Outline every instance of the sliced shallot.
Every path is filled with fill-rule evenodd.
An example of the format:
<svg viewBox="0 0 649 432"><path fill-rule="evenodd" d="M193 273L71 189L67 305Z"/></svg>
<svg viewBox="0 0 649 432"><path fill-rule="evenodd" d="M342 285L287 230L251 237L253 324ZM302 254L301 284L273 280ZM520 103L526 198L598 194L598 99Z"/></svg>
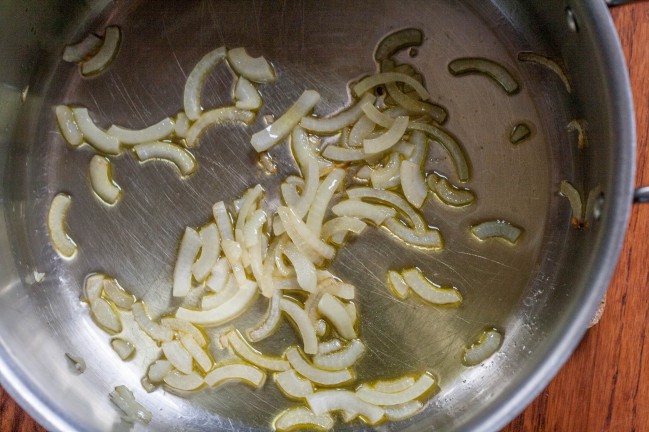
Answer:
<svg viewBox="0 0 649 432"><path fill-rule="evenodd" d="M176 165L183 176L191 175L196 170L196 162L194 156L183 147L167 142L156 141L152 142L135 145L133 149L139 160L145 162L149 160L156 159L168 161Z"/></svg>
<svg viewBox="0 0 649 432"><path fill-rule="evenodd" d="M175 131L175 124L173 120L168 117L153 125L143 129L135 130L113 125L107 130L107 133L117 138L120 143L127 145L137 144L160 140L168 137Z"/></svg>
<svg viewBox="0 0 649 432"><path fill-rule="evenodd" d="M367 92L358 102L346 110L329 117L322 118L310 117L303 117L300 122L300 125L305 129L313 132L326 134L329 133L335 133L355 123L363 114L362 108L365 103L374 103L375 96Z"/></svg>
<svg viewBox="0 0 649 432"><path fill-rule="evenodd" d="M303 307L291 299L285 297L280 300L280 310L286 314L296 326L301 337L303 344L304 352L307 354L316 354L318 349L318 343L315 329L311 320Z"/></svg>
<svg viewBox="0 0 649 432"><path fill-rule="evenodd" d="M228 122L241 122L245 124L250 124L253 120L255 116L253 112L235 107L221 107L203 113L190 127L187 132L186 140L187 148L195 147L199 138L208 128Z"/></svg>
<svg viewBox="0 0 649 432"><path fill-rule="evenodd" d="M238 330L232 330L226 334L229 346L234 350L236 354L244 360L258 367L271 371L285 371L291 368L287 360L270 357L262 354L248 344Z"/></svg>
<svg viewBox="0 0 649 432"><path fill-rule="evenodd" d="M362 201L352 199L348 199L340 202L332 207L332 212L338 216L345 216L363 219L367 219L380 226L384 220L395 216L396 212L393 208L374 204L367 203Z"/></svg>
<svg viewBox="0 0 649 432"><path fill-rule="evenodd" d="M307 397L307 402L314 413L320 415L337 411L347 411L359 416L372 425L377 423L383 419L385 413L383 409L375 405L366 402L357 397L354 392L343 390L321 390Z"/></svg>
<svg viewBox="0 0 649 432"><path fill-rule="evenodd" d="M375 138L369 139L365 139L363 142L363 149L366 154L375 154L383 152L394 146L403 136L408 126L409 120L409 116L398 116L388 130L383 134Z"/></svg>
<svg viewBox="0 0 649 432"><path fill-rule="evenodd" d="M304 429L306 428L310 429L329 430L333 428L334 424L334 420L330 415L326 414L316 415L312 411L305 407L294 407L283 412L275 419L273 424L275 429L279 432L286 432Z"/></svg>
<svg viewBox="0 0 649 432"><path fill-rule="evenodd" d="M98 298L90 302L90 310L93 318L99 327L111 334L115 334L122 331L122 324L119 315L110 302L102 298Z"/></svg>
<svg viewBox="0 0 649 432"><path fill-rule="evenodd" d="M400 175L402 189L407 200L416 208L421 208L422 205L427 196L428 192L422 170L421 166L408 160L401 162Z"/></svg>
<svg viewBox="0 0 649 432"><path fill-rule="evenodd" d="M251 365L243 363L233 363L217 367L205 376L205 382L210 386L214 387L222 384L228 381L236 381L246 383L256 388L260 388L265 381L266 375L263 371Z"/></svg>
<svg viewBox="0 0 649 432"><path fill-rule="evenodd" d="M357 397L366 402L377 405L384 406L399 405L418 398L433 388L436 379L424 372L416 381L413 385L401 391L389 393L377 391L366 385L362 385L356 392Z"/></svg>
<svg viewBox="0 0 649 432"><path fill-rule="evenodd" d="M313 393L313 386L309 380L300 377L293 368L285 371L274 374L274 380L281 391L290 398L301 400Z"/></svg>
<svg viewBox="0 0 649 432"><path fill-rule="evenodd" d="M174 341L163 342L161 346L164 354L166 358L175 368L184 373L187 374L191 373L193 369L193 359L191 355L184 347L181 342L177 340L172 340Z"/></svg>
<svg viewBox="0 0 649 432"><path fill-rule="evenodd" d="M215 223L211 223L199 229L200 245L200 255L196 261L191 266L191 271L195 279L200 282L204 281L212 271L213 268L216 264L220 254L220 236L217 227ZM181 252L182 250L182 242L181 244Z"/></svg>
<svg viewBox="0 0 649 432"><path fill-rule="evenodd" d="M495 61L483 58L460 58L449 63L448 68L452 75L459 76L478 73L489 77L502 87L505 92L511 95L517 93L520 88L518 83L509 71L503 66Z"/></svg>
<svg viewBox="0 0 649 432"><path fill-rule="evenodd" d="M189 293L192 283L192 266L201 248L201 240L200 235L193 229L187 226L181 240L178 254L176 260L173 276L173 297L184 297Z"/></svg>
<svg viewBox="0 0 649 432"><path fill-rule="evenodd" d="M337 351L325 354L316 354L313 358L313 364L318 367L327 370L341 370L353 366L360 358L364 354L366 349L364 344L358 339L353 339L348 345Z"/></svg>
<svg viewBox="0 0 649 432"><path fill-rule="evenodd" d="M76 122L72 109L64 105L59 105L54 108L58 126L64 138L70 145L77 146L83 143L83 135Z"/></svg>
<svg viewBox="0 0 649 432"><path fill-rule="evenodd" d="M304 359L296 347L292 347L287 351L286 356L292 367L301 375L313 382L314 384L322 386L334 386L343 385L352 381L354 377L352 373L349 369L345 369L337 371L328 371L315 367Z"/></svg>
<svg viewBox="0 0 649 432"><path fill-rule="evenodd" d="M252 81L260 83L268 83L274 81L276 77L275 71L272 66L263 56L255 58L251 57L243 47L227 50L227 58L230 65L236 73Z"/></svg>
<svg viewBox="0 0 649 432"><path fill-rule="evenodd" d="M90 182L93 190L98 197L105 202L110 205L114 204L119 198L121 194L121 189L114 181L112 177L112 165L109 159L99 155L92 156L89 166L89 172Z"/></svg>
<svg viewBox="0 0 649 432"><path fill-rule="evenodd" d="M404 280L413 291L420 297L428 302L435 304L456 304L462 302L462 297L458 290L453 287L442 287L432 283L428 280L418 268L413 268L402 271L402 275Z"/></svg>
<svg viewBox="0 0 649 432"><path fill-rule="evenodd" d="M111 278L103 278L103 290L106 295L118 308L126 310L131 310L135 301L135 297L130 293L125 290L115 279Z"/></svg>
<svg viewBox="0 0 649 432"><path fill-rule="evenodd" d="M59 192L52 200L48 214L48 228L51 242L58 253L62 256L68 258L72 257L77 250L76 244L67 233L65 227L65 220L72 201L70 196Z"/></svg>
<svg viewBox="0 0 649 432"><path fill-rule="evenodd" d="M132 308L133 317L140 328L143 331L153 339L159 342L167 342L172 340L174 336L173 331L169 328L161 325L151 320L146 311L144 304L140 302L136 302Z"/></svg>
<svg viewBox="0 0 649 432"><path fill-rule="evenodd" d="M117 26L108 26L105 30L102 44L98 51L89 59L81 63L81 71L82 75L87 76L93 75L98 73L105 69L114 59L118 52L122 36L120 28Z"/></svg>
<svg viewBox="0 0 649 432"><path fill-rule="evenodd" d="M345 308L344 304L340 300L328 293L325 293L320 300L317 307L319 313L327 319L334 327L339 334L344 338L350 340L356 338L356 332L354 328L354 320L351 319Z"/></svg>
<svg viewBox="0 0 649 432"><path fill-rule="evenodd" d="M499 349L502 342L502 335L497 330L491 329L490 330L484 331L476 341L469 347L465 349L463 356L463 363L468 366L474 366L480 364L495 353Z"/></svg>
<svg viewBox="0 0 649 432"><path fill-rule="evenodd" d="M409 293L409 287L403 278L398 272L394 271L388 271L388 283L390 287L395 294L398 298L403 299L407 298Z"/></svg>
<svg viewBox="0 0 649 432"><path fill-rule="evenodd" d="M131 343L124 339L119 338L111 339L111 346L121 359L125 361L129 359L135 352L135 347Z"/></svg>
<svg viewBox="0 0 649 432"><path fill-rule="evenodd" d="M257 293L257 285L251 281L250 283L240 287L236 294L226 302L212 309L204 310L198 310L181 307L176 311L175 318L183 319L192 323L207 326L216 326L231 321L243 313L249 306Z"/></svg>
<svg viewBox="0 0 649 432"><path fill-rule="evenodd" d="M430 95L426 89L415 79L405 74L396 72L386 72L384 73L380 73L367 77L356 84L353 88L354 93L359 96L362 95L369 90L377 86L392 82L402 82L413 88L421 98L423 100L429 99Z"/></svg>
<svg viewBox="0 0 649 432"><path fill-rule="evenodd" d="M91 118L87 108L82 108L78 107L72 109L76 123L79 129L88 143L101 152L108 154L116 155L120 153L120 143L118 139L113 136L108 134L97 126L95 124Z"/></svg>
<svg viewBox="0 0 649 432"><path fill-rule="evenodd" d="M205 55L196 65L190 73L185 84L183 99L185 113L190 120L198 120L202 110L200 102L202 90L204 84L207 77L216 66L225 58L226 52L225 47L220 47Z"/></svg>
<svg viewBox="0 0 649 432"><path fill-rule="evenodd" d="M191 391L196 390L201 387L204 383L203 377L199 374L195 372L191 372L187 374L181 372L176 370L173 370L164 377L163 380L165 384L175 389L185 391Z"/></svg>
<svg viewBox="0 0 649 432"><path fill-rule="evenodd" d="M180 338L181 343L184 348L191 356L203 371L207 372L211 369L212 365L212 360L209 355L204 348L199 345L196 341L194 337L189 334L186 334Z"/></svg>
<svg viewBox="0 0 649 432"><path fill-rule="evenodd" d="M262 104L262 100L261 96L255 87L250 81L243 77L239 77L236 82L234 92L235 99L236 103L235 104L236 108L255 111L259 109Z"/></svg>
<svg viewBox="0 0 649 432"><path fill-rule="evenodd" d="M492 238L497 238L505 240L511 244L515 244L523 232L522 229L504 220L489 220L470 227L470 230L473 235L482 241Z"/></svg>

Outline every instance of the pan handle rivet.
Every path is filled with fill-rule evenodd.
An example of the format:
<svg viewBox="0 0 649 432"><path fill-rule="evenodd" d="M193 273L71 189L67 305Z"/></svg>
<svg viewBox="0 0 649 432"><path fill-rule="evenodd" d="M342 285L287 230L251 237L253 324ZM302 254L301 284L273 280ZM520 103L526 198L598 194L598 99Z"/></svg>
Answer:
<svg viewBox="0 0 649 432"><path fill-rule="evenodd" d="M579 30L578 24L575 15L573 11L570 7L567 7L565 11L566 15L566 20L569 30L574 33L577 33Z"/></svg>

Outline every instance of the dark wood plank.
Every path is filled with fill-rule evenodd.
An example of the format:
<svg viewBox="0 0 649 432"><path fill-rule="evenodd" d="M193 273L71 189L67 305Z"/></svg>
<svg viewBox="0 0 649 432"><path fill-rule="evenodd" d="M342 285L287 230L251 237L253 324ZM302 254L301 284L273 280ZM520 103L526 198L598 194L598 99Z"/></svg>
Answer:
<svg viewBox="0 0 649 432"><path fill-rule="evenodd" d="M607 307L600 323L590 330L572 357L558 375L534 402L506 428L503 432L586 431L649 431L649 319L649 206L636 205L633 210L630 226L622 255L609 291ZM629 65L634 95L638 133L638 164L637 185L649 185L649 1L612 9L612 14L619 31ZM45 431L0 388L0 432Z"/></svg>
<svg viewBox="0 0 649 432"><path fill-rule="evenodd" d="M629 230L620 261L608 293L606 309L600 323L589 331L574 354L557 376L535 401L506 428L503 432L584 431L649 431L649 324L649 205L636 205L633 209ZM629 66L635 102L638 136L637 186L649 184L649 2L641 2L612 9L612 14L620 35Z"/></svg>

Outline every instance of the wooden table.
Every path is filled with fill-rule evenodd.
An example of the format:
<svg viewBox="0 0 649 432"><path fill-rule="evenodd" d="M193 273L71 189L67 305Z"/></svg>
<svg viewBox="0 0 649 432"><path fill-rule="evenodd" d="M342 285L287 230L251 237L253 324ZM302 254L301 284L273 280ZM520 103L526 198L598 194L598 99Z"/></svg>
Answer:
<svg viewBox="0 0 649 432"><path fill-rule="evenodd" d="M608 293L607 306L601 322L589 331L571 358L550 384L532 404L503 431L508 432L541 432L649 431L649 289L649 205L634 205L627 237L618 267ZM616 8L611 11L619 32L629 66L634 95L638 133L638 161L637 185L649 185L649 1ZM0 432L45 431L0 388Z"/></svg>

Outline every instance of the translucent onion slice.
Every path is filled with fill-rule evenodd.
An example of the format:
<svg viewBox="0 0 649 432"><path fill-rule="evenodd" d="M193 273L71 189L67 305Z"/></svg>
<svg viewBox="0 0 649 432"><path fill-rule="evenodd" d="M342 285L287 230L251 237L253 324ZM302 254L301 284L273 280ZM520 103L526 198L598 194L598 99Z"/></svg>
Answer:
<svg viewBox="0 0 649 432"><path fill-rule="evenodd" d="M447 113L445 109L439 106L417 100L410 97L400 90L394 81L386 84L386 89L390 97L400 106L406 109L410 114L421 114L428 115L435 121L440 124L444 123L447 117Z"/></svg>
<svg viewBox="0 0 649 432"><path fill-rule="evenodd" d="M174 130L175 135L180 138L185 138L187 135L190 126L190 122L187 116L184 112L179 112L176 117L175 121Z"/></svg>
<svg viewBox="0 0 649 432"><path fill-rule="evenodd" d="M260 184L248 189L245 193L244 193L236 219L235 230L241 230L242 234L243 234L248 220L256 210L258 201L260 200L263 195L264 191ZM257 239L257 234L258 228L257 228L247 235L252 238L247 239L251 242L250 247ZM265 219L265 214L258 213L256 217L258 219ZM247 230L253 230L252 226Z"/></svg>
<svg viewBox="0 0 649 432"><path fill-rule="evenodd" d="M255 87L250 81L243 77L239 77L236 82L234 92L235 104L236 108L248 110L258 110L262 105L262 100L261 96Z"/></svg>
<svg viewBox="0 0 649 432"><path fill-rule="evenodd" d="M351 300L355 298L355 289L354 285L348 284L336 279L333 277L328 277L319 281L318 287L318 291L325 293L328 293L336 297L347 300Z"/></svg>
<svg viewBox="0 0 649 432"><path fill-rule="evenodd" d="M583 120L574 119L568 123L567 128L569 132L577 131L578 137L577 147L580 151L585 148L587 144L586 128L585 121Z"/></svg>
<svg viewBox="0 0 649 432"><path fill-rule="evenodd" d="M408 160L406 160L401 163L400 172L401 183L402 189L407 200L416 208L421 208L422 205L428 194L428 190L422 170L421 166Z"/></svg>
<svg viewBox="0 0 649 432"><path fill-rule="evenodd" d="M236 381L246 383L256 388L260 388L264 383L266 375L263 371L251 365L243 363L233 363L217 367L205 376L205 381L208 385L213 387L224 383L228 381Z"/></svg>
<svg viewBox="0 0 649 432"><path fill-rule="evenodd" d="M387 419L391 421L395 421L404 420L413 416L417 414L421 411L423 407L423 403L417 400L412 400L403 404L388 406L383 407L385 411L385 415Z"/></svg>
<svg viewBox="0 0 649 432"><path fill-rule="evenodd" d="M132 311L134 319L142 331L143 331L153 339L159 342L167 342L172 340L174 336L173 331L169 328L161 325L151 320L146 311L144 304L140 302L136 302L133 306Z"/></svg>
<svg viewBox="0 0 649 432"><path fill-rule="evenodd" d="M294 407L283 412L274 420L273 425L274 429L280 432L284 432L307 429L329 430L333 428L335 421L329 414L315 415L312 411L305 407Z"/></svg>
<svg viewBox="0 0 649 432"><path fill-rule="evenodd" d="M308 354L316 354L318 349L318 342L316 332L313 323L304 308L288 297L285 297L280 300L280 310L286 314L296 326L303 343L304 352Z"/></svg>
<svg viewBox="0 0 649 432"><path fill-rule="evenodd" d="M192 373L193 367L193 359L191 354L186 350L181 342L177 340L167 342L163 342L161 347L166 359L178 370L186 374Z"/></svg>
<svg viewBox="0 0 649 432"><path fill-rule="evenodd" d="M364 187L360 187L356 188L351 188L346 191L349 198L354 199L364 199L382 202L388 204L399 212L407 217L411 226L420 231L426 229L427 225L421 215L401 196L393 192Z"/></svg>
<svg viewBox="0 0 649 432"><path fill-rule="evenodd" d="M201 310L208 310L213 309L222 305L236 295L239 289L236 279L233 275L229 275L225 286L220 291L215 294L211 295L209 294L204 296L201 300Z"/></svg>
<svg viewBox="0 0 649 432"><path fill-rule="evenodd" d="M446 178L434 174L428 177L427 182L429 187L443 203L456 207L467 206L475 201L475 195L471 190L457 187L451 184Z"/></svg>
<svg viewBox="0 0 649 432"><path fill-rule="evenodd" d="M96 149L103 153L116 155L120 153L120 143L118 139L108 134L103 130L96 126L90 116L87 108L72 108L76 124L86 140L90 144Z"/></svg>
<svg viewBox="0 0 649 432"><path fill-rule="evenodd" d="M345 369L338 371L328 371L317 368L312 365L304 359L296 347L292 347L286 352L286 356L292 367L301 375L313 382L314 384L324 386L336 386L345 384L350 382L355 378L349 369Z"/></svg>
<svg viewBox="0 0 649 432"><path fill-rule="evenodd" d="M157 384L152 383L146 376L141 378L140 383L143 389L148 393L152 393L157 388Z"/></svg>
<svg viewBox="0 0 649 432"><path fill-rule="evenodd" d="M90 309L92 317L99 327L111 334L115 334L122 331L122 325L121 320L116 310L115 310L110 302L102 298L98 298L90 302Z"/></svg>
<svg viewBox="0 0 649 432"><path fill-rule="evenodd" d="M124 362L131 357L135 352L135 347L131 343L126 340L120 338L116 338L111 340L111 346L113 349Z"/></svg>
<svg viewBox="0 0 649 432"><path fill-rule="evenodd" d="M112 177L112 165L109 159L99 155L92 156L89 166L89 176L91 185L93 190L98 197L105 202L110 205L114 204L119 198L121 194L121 189L114 181Z"/></svg>
<svg viewBox="0 0 649 432"><path fill-rule="evenodd" d="M357 180L365 183L369 181L370 180L371 168L367 165L365 165L361 167L354 173L354 180Z"/></svg>
<svg viewBox="0 0 649 432"><path fill-rule="evenodd" d="M425 163L426 158L428 150L428 139L426 135L423 131L414 129L411 133L410 141L412 146L412 151L408 158L411 162L419 164Z"/></svg>
<svg viewBox="0 0 649 432"><path fill-rule="evenodd" d="M332 116L323 118L309 117L303 117L300 122L300 126L305 129L313 132L325 134L331 133L335 133L355 123L363 114L362 106L367 103L373 104L375 96L367 92L358 102L346 110Z"/></svg>
<svg viewBox="0 0 649 432"><path fill-rule="evenodd" d="M206 282L206 286L211 290L215 292L220 292L225 286L231 273L230 265L226 257L221 257L213 267L211 271L210 275Z"/></svg>
<svg viewBox="0 0 649 432"><path fill-rule="evenodd" d="M133 147L134 152L140 161L145 162L149 160L156 159L168 161L176 165L183 176L191 175L196 170L196 162L194 156L183 147L168 142L154 141L154 142L139 144Z"/></svg>
<svg viewBox="0 0 649 432"><path fill-rule="evenodd" d="M148 379L153 383L159 383L163 381L164 377L170 373L173 369L173 365L167 360L157 360L150 365L147 374Z"/></svg>
<svg viewBox="0 0 649 432"><path fill-rule="evenodd" d="M462 301L462 297L458 290L453 287L446 288L432 283L428 280L418 268L412 268L402 271L402 275L405 281L414 292L420 297L426 301L435 304L458 304Z"/></svg>
<svg viewBox="0 0 649 432"><path fill-rule="evenodd" d="M213 211L213 216L215 220L220 233L221 241L230 240L234 240L234 237L232 225L232 221L230 215L227 210L223 201L221 201L214 204L212 209Z"/></svg>
<svg viewBox="0 0 649 432"><path fill-rule="evenodd" d="M271 371L285 371L291 368L286 360L263 355L248 344L238 330L232 330L226 334L229 345L240 358L258 367Z"/></svg>
<svg viewBox="0 0 649 432"><path fill-rule="evenodd" d="M401 181L400 176L401 159L398 152L394 152L389 155L388 161L383 166L383 167L371 169L370 176L370 180L373 188L382 189L387 189L395 187L399 185Z"/></svg>
<svg viewBox="0 0 649 432"><path fill-rule="evenodd" d="M227 58L230 65L236 73L252 81L259 83L268 83L273 81L277 78L275 72L271 64L263 57L254 58L249 55L244 47L227 50Z"/></svg>
<svg viewBox="0 0 649 432"><path fill-rule="evenodd" d="M302 289L308 292L315 292L317 285L317 280L316 269L312 261L309 260L305 255L301 253L293 243L289 243L282 248L282 253L286 256L295 270L298 283Z"/></svg>
<svg viewBox="0 0 649 432"><path fill-rule="evenodd" d="M366 402L372 404L384 406L389 406L402 404L418 398L432 389L435 384L435 379L424 372L416 381L413 385L399 392L387 393L378 391L365 385L361 385L356 392L357 397Z"/></svg>
<svg viewBox="0 0 649 432"><path fill-rule="evenodd" d="M395 119L384 113L380 111L374 106L373 102L367 102L362 106L362 110L369 119L378 125L384 128L388 129L393 126Z"/></svg>
<svg viewBox="0 0 649 432"><path fill-rule="evenodd" d="M320 300L317 307L319 313L327 319L335 328L338 333L344 338L350 340L356 338L356 332L354 328L354 323L347 312L344 305L340 300L328 293L325 293ZM317 346L316 351L312 353L317 352Z"/></svg>
<svg viewBox="0 0 649 432"><path fill-rule="evenodd" d="M179 332L181 336L186 334L194 338L197 344L201 347L205 347L207 344L207 340L204 334L196 327L190 323L186 321L171 317L165 317L160 320L161 325L175 331Z"/></svg>
<svg viewBox="0 0 649 432"><path fill-rule="evenodd" d="M330 160L340 162L353 162L363 160L365 159L367 155L363 150L354 148L347 148L333 145L329 145L323 150L322 155L323 157Z"/></svg>
<svg viewBox="0 0 649 432"><path fill-rule="evenodd" d="M202 376L196 372L192 372L188 374L185 374L176 370L174 370L169 373L163 378L165 384L175 389L183 391L191 391L199 389L205 382Z"/></svg>
<svg viewBox="0 0 649 432"><path fill-rule="evenodd" d="M364 353L366 349L364 344L359 339L353 339L349 344L340 350L335 352L324 354L316 354L313 358L313 365L322 369L335 371L351 367L357 362Z"/></svg>
<svg viewBox="0 0 649 432"><path fill-rule="evenodd" d="M103 288L103 282L106 276L100 273L87 276L84 282L84 286L83 290L84 296L84 300L88 302L88 303L102 296Z"/></svg>
<svg viewBox="0 0 649 432"><path fill-rule="evenodd" d="M510 142L515 145L518 144L527 139L531 136L531 131L529 126L523 122L521 122L512 127L509 138Z"/></svg>
<svg viewBox="0 0 649 432"><path fill-rule="evenodd" d="M478 73L489 77L502 87L505 92L511 95L517 93L520 88L518 82L506 68L500 64L488 59L482 58L459 58L449 63L448 68L451 74L455 76Z"/></svg>
<svg viewBox="0 0 649 432"><path fill-rule="evenodd" d="M126 310L131 310L135 302L135 297L130 293L125 290L115 279L111 278L103 278L103 290L106 295L118 308Z"/></svg>
<svg viewBox="0 0 649 432"><path fill-rule="evenodd" d="M571 85L567 75L564 69L556 62L548 57L536 53L530 52L519 52L518 56L518 60L524 62L530 62L538 64L545 67L551 71L560 78L567 92L571 94Z"/></svg>
<svg viewBox="0 0 649 432"><path fill-rule="evenodd" d="M411 387L415 384L415 378L408 376L400 378L393 380L379 381L372 383L370 387L377 391L385 393L397 393L405 390Z"/></svg>
<svg viewBox="0 0 649 432"><path fill-rule="evenodd" d="M372 425L381 421L384 416L384 410L377 406L366 402L358 398L353 392L344 390L324 390L315 392L314 394L307 397L307 402L314 413L320 415L336 411L348 411L360 416L368 423Z"/></svg>
<svg viewBox="0 0 649 432"><path fill-rule="evenodd" d="M254 120L255 116L253 112L235 107L224 107L211 110L204 113L191 125L187 132L186 143L189 148L196 146L199 138L208 128L228 122L241 122L248 125Z"/></svg>
<svg viewBox="0 0 649 432"><path fill-rule="evenodd" d="M189 334L186 334L180 338L183 348L188 352L198 365L204 372L208 372L212 367L212 360L209 355L204 348L199 345L194 338L194 337Z"/></svg>
<svg viewBox="0 0 649 432"><path fill-rule="evenodd" d="M191 271L195 279L199 282L204 281L209 275L216 264L220 254L220 236L215 223L211 223L199 229L200 244L200 256L191 266Z"/></svg>
<svg viewBox="0 0 649 432"><path fill-rule="evenodd" d="M362 145L364 139L368 137L375 129L376 123L364 115L356 122L350 131L348 141L347 143L349 147L358 147Z"/></svg>
<svg viewBox="0 0 649 432"><path fill-rule="evenodd" d="M374 58L380 64L382 61L391 57L398 51L409 47L420 46L423 40L423 33L421 30L414 28L406 28L394 32L384 37L379 43L374 54Z"/></svg>
<svg viewBox="0 0 649 432"><path fill-rule="evenodd" d="M480 364L495 353L499 349L502 342L502 335L497 330L491 329L482 333L476 341L472 343L470 347L466 348L463 357L463 363L467 366L474 366Z"/></svg>
<svg viewBox="0 0 649 432"><path fill-rule="evenodd" d="M300 195L298 191L298 186L295 184L286 183L282 183L280 187L282 198L284 202L287 206L295 206L298 202L300 198Z"/></svg>
<svg viewBox="0 0 649 432"><path fill-rule="evenodd" d="M412 229L406 226L396 218L390 218L385 220L384 225L387 230L403 241L411 245L429 249L439 249L444 247L444 243L441 235L439 231L435 229L430 229L420 230Z"/></svg>
<svg viewBox="0 0 649 432"><path fill-rule="evenodd" d="M266 174L276 174L278 169L276 163L273 159L270 153L266 152L260 152L258 159L258 163Z"/></svg>
<svg viewBox="0 0 649 432"><path fill-rule="evenodd" d="M345 176L345 171L342 169L333 169L320 184L309 209L306 223L316 236L319 236L322 230L324 217L330 202L334 194L342 184Z"/></svg>
<svg viewBox="0 0 649 432"><path fill-rule="evenodd" d="M86 364L83 358L74 355L66 352L65 355L66 358L74 369L75 373L76 373L80 374L85 372L86 368Z"/></svg>
<svg viewBox="0 0 649 432"><path fill-rule="evenodd" d="M409 294L409 287L403 278L398 272L394 271L388 271L388 284L389 286L398 298L403 299L407 298Z"/></svg>
<svg viewBox="0 0 649 432"><path fill-rule="evenodd" d="M244 312L252 302L257 292L257 285L251 282L240 287L237 293L226 302L215 308L207 310L197 310L180 307L175 314L176 318L183 319L192 323L207 326L216 326L230 321L236 318Z"/></svg>
<svg viewBox="0 0 649 432"><path fill-rule="evenodd" d="M111 402L120 410L122 419L127 422L132 423L136 421L140 421L145 424L148 424L152 418L152 413L136 401L132 392L126 387L121 385L116 387L109 395Z"/></svg>
<svg viewBox="0 0 649 432"><path fill-rule="evenodd" d="M63 52L62 57L64 61L72 63L78 63L91 57L99 50L102 45L103 39L97 35L90 33L80 41L74 44L66 45Z"/></svg>
<svg viewBox="0 0 649 432"><path fill-rule="evenodd" d="M256 326L248 331L247 336L253 343L264 339L271 335L277 328L279 324L281 316L280 306L280 302L282 294L281 290L277 289L273 294L269 302L268 312L262 321Z"/></svg>
<svg viewBox="0 0 649 432"><path fill-rule="evenodd" d="M359 200L349 199L340 202L332 207L332 212L338 216L345 216L363 219L367 219L380 226L386 219L396 216L396 210L392 208L384 206L367 203Z"/></svg>
<svg viewBox="0 0 649 432"><path fill-rule="evenodd" d="M243 230L244 245L248 248L250 248L258 244L260 236L264 234L262 231L263 227L266 223L267 216L264 210L259 209L252 213Z"/></svg>
<svg viewBox="0 0 649 432"><path fill-rule="evenodd" d="M370 139L365 139L363 142L363 149L366 154L376 154L387 150L394 146L403 136L408 126L409 120L409 116L399 116L394 121L392 125L385 133L376 138Z"/></svg>
<svg viewBox="0 0 649 432"><path fill-rule="evenodd" d="M173 297L185 297L189 292L192 285L192 266L201 248L201 240L200 235L193 229L187 226L181 240L178 253L175 264L173 278Z"/></svg>
<svg viewBox="0 0 649 432"><path fill-rule="evenodd" d="M434 126L430 124L415 122L411 122L408 128L415 130L420 130L426 133L434 140L440 143L448 153L452 160L456 170L457 175L460 181L464 182L469 180L470 176L470 170L468 162L463 149L457 140L450 134L439 127Z"/></svg>
<svg viewBox="0 0 649 432"><path fill-rule="evenodd" d="M324 224L322 228L322 238L326 240L330 240L337 244L342 244L344 241L346 236L349 232L359 235L364 231L367 226L366 223L356 217L342 216L331 219Z"/></svg>
<svg viewBox="0 0 649 432"><path fill-rule="evenodd" d="M322 319L320 319L316 321L315 326L316 334L319 338L323 336L327 333L328 329L328 325L326 321ZM319 349L320 351L320 347L319 345Z"/></svg>
<svg viewBox="0 0 649 432"><path fill-rule="evenodd" d="M51 241L54 247L59 254L64 257L69 258L73 256L77 250L76 244L66 232L65 225L65 221L71 202L71 196L59 192L52 200L48 214L48 227Z"/></svg>
<svg viewBox="0 0 649 432"><path fill-rule="evenodd" d="M83 135L76 123L72 109L64 105L59 105L54 108L58 126L64 138L70 145L77 146L83 143Z"/></svg>
<svg viewBox="0 0 649 432"><path fill-rule="evenodd" d="M380 73L367 77L356 84L353 88L354 93L359 97L369 90L379 85L386 84L390 82L402 82L413 88L423 101L429 99L430 95L423 85L413 78L405 74L396 72L386 72L384 73Z"/></svg>
<svg viewBox="0 0 649 432"><path fill-rule="evenodd" d="M82 75L87 76L93 75L98 73L105 69L114 59L118 52L121 40L121 29L117 26L109 26L105 29L103 42L98 51L89 59L81 63L81 71Z"/></svg>
<svg viewBox="0 0 649 432"><path fill-rule="evenodd" d="M185 113L190 120L198 120L202 110L200 102L202 89L207 77L216 66L225 58L226 52L225 47L220 47L205 55L195 66L190 73L185 84L183 99Z"/></svg>
<svg viewBox="0 0 649 432"><path fill-rule="evenodd" d="M514 225L507 221L501 220L489 220L475 225L470 228L471 233L479 239L483 241L492 238L497 238L502 239L512 244L515 244L523 232L522 229Z"/></svg>
<svg viewBox="0 0 649 432"><path fill-rule="evenodd" d="M325 355L342 349L343 345L340 340L336 339L332 339L327 341L321 342L318 347L318 355ZM319 322L326 322L323 320L319 320Z"/></svg>
<svg viewBox="0 0 649 432"><path fill-rule="evenodd" d="M254 134L251 139L251 143L257 152L261 152L267 150L288 136L295 126L297 126L301 119L310 112L320 99L319 93L313 90L306 90L298 99L283 115L270 125L264 129Z"/></svg>
<svg viewBox="0 0 649 432"><path fill-rule="evenodd" d="M123 144L140 144L163 139L168 137L175 131L175 123L171 118L167 117L159 122L144 129L136 130L124 128L113 124L107 131L108 134L115 137Z"/></svg>
<svg viewBox="0 0 649 432"><path fill-rule="evenodd" d="M313 262L316 262L318 256L326 259L332 259L335 254L335 250L332 246L325 243L309 229L309 227L298 217L293 209L289 207L279 207L277 211L284 226L289 236L298 249L308 257L311 258L316 254L316 259L312 259Z"/></svg>

